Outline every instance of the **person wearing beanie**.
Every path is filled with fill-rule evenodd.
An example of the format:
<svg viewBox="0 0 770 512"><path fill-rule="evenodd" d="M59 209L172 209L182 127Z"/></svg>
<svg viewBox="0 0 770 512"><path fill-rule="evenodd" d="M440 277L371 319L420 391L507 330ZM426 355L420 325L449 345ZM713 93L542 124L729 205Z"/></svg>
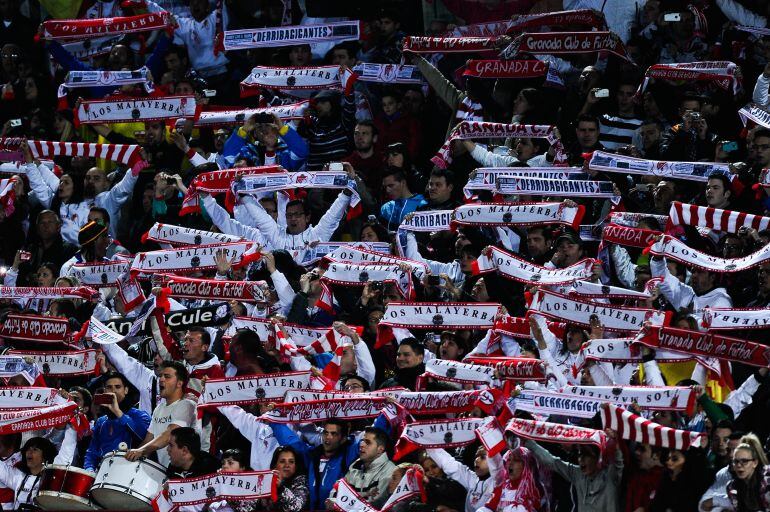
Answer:
<svg viewBox="0 0 770 512"><path fill-rule="evenodd" d="M78 232L78 242L80 246L80 250L69 260L63 264L60 272L60 276L68 276L73 266L78 263L91 263L108 262L107 253L107 249L110 244L110 239L107 226L101 221L91 221L84 225Z"/></svg>

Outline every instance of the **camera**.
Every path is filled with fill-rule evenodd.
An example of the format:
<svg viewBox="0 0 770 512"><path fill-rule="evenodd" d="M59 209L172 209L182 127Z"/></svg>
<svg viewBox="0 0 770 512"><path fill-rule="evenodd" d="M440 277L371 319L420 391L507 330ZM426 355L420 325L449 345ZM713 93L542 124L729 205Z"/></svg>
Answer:
<svg viewBox="0 0 770 512"><path fill-rule="evenodd" d="M370 291L382 291L384 288L384 283L381 281L374 281L369 284Z"/></svg>
<svg viewBox="0 0 770 512"><path fill-rule="evenodd" d="M677 22L681 21L681 14L679 13L668 13L664 15L664 21L667 22Z"/></svg>
<svg viewBox="0 0 770 512"><path fill-rule="evenodd" d="M594 95L597 98L608 98L609 96L609 89L603 88L605 89L601 89L595 90Z"/></svg>
<svg viewBox="0 0 770 512"><path fill-rule="evenodd" d="M336 172L342 172L344 171L344 167L342 163L338 162L333 162L329 164L328 169L329 171Z"/></svg>
<svg viewBox="0 0 770 512"><path fill-rule="evenodd" d="M274 119L272 115L265 113L257 113L254 117L256 123L259 124L270 124L274 122Z"/></svg>

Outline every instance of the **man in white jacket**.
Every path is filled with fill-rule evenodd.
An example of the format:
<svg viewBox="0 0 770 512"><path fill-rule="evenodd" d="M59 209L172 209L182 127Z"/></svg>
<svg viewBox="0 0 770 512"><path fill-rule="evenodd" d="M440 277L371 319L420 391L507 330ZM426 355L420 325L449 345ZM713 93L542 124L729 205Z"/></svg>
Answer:
<svg viewBox="0 0 770 512"><path fill-rule="evenodd" d="M732 308L732 300L725 288L717 286L718 274L695 268L691 269L690 281L689 285L683 283L669 272L665 258L659 257L651 257L650 266L653 277L663 277L663 281L659 285L661 293L665 298L676 310L691 308L692 314L699 315L705 307L713 308Z"/></svg>

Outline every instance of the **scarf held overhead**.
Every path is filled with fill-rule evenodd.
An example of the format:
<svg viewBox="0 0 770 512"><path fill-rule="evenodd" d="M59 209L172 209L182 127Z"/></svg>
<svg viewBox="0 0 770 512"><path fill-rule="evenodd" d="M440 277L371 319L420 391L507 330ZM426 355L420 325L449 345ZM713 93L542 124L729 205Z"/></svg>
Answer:
<svg viewBox="0 0 770 512"><path fill-rule="evenodd" d="M555 223L567 225L575 228L579 226L585 211L585 206L571 207L559 202L524 202L520 203L479 203L460 206L454 210L453 225L468 226L484 226L488 227L501 226L530 226Z"/></svg>
<svg viewBox="0 0 770 512"><path fill-rule="evenodd" d="M80 39L90 39L110 35L143 32L170 28L173 18L169 12L163 11L155 13L149 13L132 16L105 18L81 19L49 20L45 21L42 26L44 39L62 41Z"/></svg>
<svg viewBox="0 0 770 512"><path fill-rule="evenodd" d="M357 21L342 21L313 25L273 27L239 30L228 30L221 35L217 43L217 49L226 51L256 48L292 46L317 42L339 43L346 41L356 41L360 39L361 33L361 23Z"/></svg>
<svg viewBox="0 0 770 512"><path fill-rule="evenodd" d="M196 118L198 110L194 96L163 96L165 97L135 99L131 98L81 101L75 111L75 124L94 124L127 123L141 121L145 122L181 118Z"/></svg>

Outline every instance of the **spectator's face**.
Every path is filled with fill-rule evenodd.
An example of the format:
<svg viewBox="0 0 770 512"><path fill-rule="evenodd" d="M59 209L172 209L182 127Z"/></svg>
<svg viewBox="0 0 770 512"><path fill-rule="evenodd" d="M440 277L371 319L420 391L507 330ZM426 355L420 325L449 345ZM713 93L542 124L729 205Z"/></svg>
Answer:
<svg viewBox="0 0 770 512"><path fill-rule="evenodd" d="M227 457L222 460L222 473L231 473L245 471L245 468L241 467L240 463L231 457Z"/></svg>
<svg viewBox="0 0 770 512"><path fill-rule="evenodd" d="M514 146L514 150L518 159L521 161L526 161L530 159L535 156L537 148L533 142L533 140L529 138L517 138Z"/></svg>
<svg viewBox="0 0 770 512"><path fill-rule="evenodd" d="M762 264L757 270L757 280L760 292L764 294L770 294L770 264Z"/></svg>
<svg viewBox="0 0 770 512"><path fill-rule="evenodd" d="M289 451L284 451L279 454L276 463L275 470L277 470L280 479L285 481L293 477L296 473L296 460L294 454Z"/></svg>
<svg viewBox="0 0 770 512"><path fill-rule="evenodd" d="M209 4L208 0L190 0L190 11L193 18L197 21L201 21L206 18L209 13Z"/></svg>
<svg viewBox="0 0 770 512"><path fill-rule="evenodd" d="M569 266L577 262L583 256L583 251L580 245L567 240L563 240L558 244L557 249L564 257L564 266Z"/></svg>
<svg viewBox="0 0 770 512"><path fill-rule="evenodd" d="M490 297L487 288L485 280L481 277L474 285L472 289L471 294L476 301L481 302L490 302Z"/></svg>
<svg viewBox="0 0 770 512"><path fill-rule="evenodd" d="M741 256L743 251L743 245L740 240L736 237L729 236L731 237L726 237L723 241L723 245L722 258L736 258Z"/></svg>
<svg viewBox="0 0 770 512"><path fill-rule="evenodd" d="M619 110L632 110L634 107L634 96L636 89L631 85L621 85L618 89L616 93L616 99Z"/></svg>
<svg viewBox="0 0 770 512"><path fill-rule="evenodd" d="M361 232L361 241L366 242L380 242L379 238L375 230L372 227L368 226L363 228Z"/></svg>
<svg viewBox="0 0 770 512"><path fill-rule="evenodd" d="M184 359L191 363L196 363L203 359L208 348L207 346L203 344L202 335L200 332L190 332L188 331L183 340L183 346L181 351Z"/></svg>
<svg viewBox="0 0 770 512"><path fill-rule="evenodd" d="M373 311L368 314L367 319L367 329L373 333L377 331L377 327L379 323L383 317L383 313L380 311Z"/></svg>
<svg viewBox="0 0 770 512"><path fill-rule="evenodd" d="M71 197L73 193L74 189L74 184L71 176L67 175L63 175L60 180L58 191L58 197L64 202L68 201Z"/></svg>
<svg viewBox="0 0 770 512"><path fill-rule="evenodd" d="M424 104L424 96L419 91L410 90L406 92L405 91L402 103L405 108L413 115L419 115L422 111Z"/></svg>
<svg viewBox="0 0 770 512"><path fill-rule="evenodd" d="M46 267L40 267L37 273L36 280L37 286L46 287L52 287L55 282L56 276L54 276L50 269Z"/></svg>
<svg viewBox="0 0 770 512"><path fill-rule="evenodd" d="M289 53L289 61L292 66L306 66L310 64L312 59L312 54L309 46L305 45L301 45L292 47Z"/></svg>
<svg viewBox="0 0 770 512"><path fill-rule="evenodd" d="M423 459L421 464L423 468L424 472L428 477L437 478L444 478L445 476L443 471L429 456Z"/></svg>
<svg viewBox="0 0 770 512"><path fill-rule="evenodd" d="M56 216L52 213L46 213L40 215L37 222L37 233L42 240L50 240L59 234L60 232L61 225Z"/></svg>
<svg viewBox="0 0 770 512"><path fill-rule="evenodd" d="M732 429L720 427L715 429L712 439L711 450L720 457L725 457L729 454L728 449L728 445L729 437L732 433Z"/></svg>
<svg viewBox="0 0 770 512"><path fill-rule="evenodd" d="M269 149L273 149L277 146L279 138L277 128L273 125L259 124L255 130L256 136L259 142Z"/></svg>
<svg viewBox="0 0 770 512"><path fill-rule="evenodd" d="M640 133L642 140L643 146L645 150L650 150L657 146L659 142L660 136L660 131L658 125L654 124L647 124L640 127Z"/></svg>
<svg viewBox="0 0 770 512"><path fill-rule="evenodd" d="M398 369L414 368L423 362L423 353L416 353L410 345L401 345L398 349L396 359L396 365Z"/></svg>
<svg viewBox="0 0 770 512"><path fill-rule="evenodd" d="M128 50L126 46L121 44L122 45L115 45L110 52L108 59L109 66L113 69L120 69L128 63Z"/></svg>
<svg viewBox="0 0 770 512"><path fill-rule="evenodd" d="M214 135L214 147L216 152L221 153L225 143L229 134L223 130L218 130Z"/></svg>
<svg viewBox="0 0 770 512"><path fill-rule="evenodd" d="M696 268L691 269L690 284L696 294L700 295L709 291L714 287L715 279L715 275L707 271Z"/></svg>
<svg viewBox="0 0 770 512"><path fill-rule="evenodd" d="M700 101L693 99L688 99L681 102L680 107L680 114L683 115L687 112L700 112L701 108Z"/></svg>
<svg viewBox="0 0 770 512"><path fill-rule="evenodd" d="M597 473L598 469L598 461L596 455L591 451L581 448L578 457L578 463L581 470L583 474L587 476L591 476Z"/></svg>
<svg viewBox="0 0 770 512"><path fill-rule="evenodd" d="M319 117L326 117L331 115L332 110L332 106L331 102L327 99L322 99L315 102L314 109L316 113Z"/></svg>
<svg viewBox="0 0 770 512"><path fill-rule="evenodd" d="M403 193L405 186L405 182L397 180L393 175L387 175L383 180L383 188L386 194L389 199L396 199L401 197Z"/></svg>
<svg viewBox="0 0 770 512"><path fill-rule="evenodd" d="M343 66L350 68L354 67L357 61L355 57L350 55L346 49L334 49L333 52L332 62L334 65Z"/></svg>
<svg viewBox="0 0 770 512"><path fill-rule="evenodd" d="M88 170L84 178L84 194L88 197L93 197L107 190L109 186L105 173L101 169L93 168Z"/></svg>
<svg viewBox="0 0 770 512"><path fill-rule="evenodd" d="M0 0L0 15L2 15L4 19L10 19L13 15L15 11L14 0Z"/></svg>
<svg viewBox="0 0 770 512"><path fill-rule="evenodd" d="M732 456L732 468L738 478L744 481L749 480L753 475L759 462L754 458L753 454L750 450L740 449L734 452Z"/></svg>
<svg viewBox="0 0 770 512"><path fill-rule="evenodd" d="M576 135L581 148L587 149L595 146L598 142L599 134L598 126L594 122L586 121L580 121L576 129Z"/></svg>
<svg viewBox="0 0 770 512"><path fill-rule="evenodd" d="M648 24L656 22L660 14L660 0L647 0L643 8L643 19L646 25Z"/></svg>
<svg viewBox="0 0 770 512"><path fill-rule="evenodd" d="M397 31L400 26L401 25L391 18L384 17L379 18L379 30L381 35L386 38L389 37Z"/></svg>
<svg viewBox="0 0 770 512"><path fill-rule="evenodd" d="M110 225L109 224L106 219L101 212L95 211L89 211L87 218L88 222L96 222L106 226Z"/></svg>
<svg viewBox="0 0 770 512"><path fill-rule="evenodd" d="M124 400L128 393L128 388L124 385L122 380L118 378L113 378L106 381L104 387L104 393L113 393L116 397L117 401L119 404Z"/></svg>
<svg viewBox="0 0 770 512"><path fill-rule="evenodd" d="M528 231L526 240L528 252L533 257L540 257L545 255L550 248L550 244L543 234L542 230L533 230L529 232Z"/></svg>
<svg viewBox="0 0 770 512"><path fill-rule="evenodd" d="M170 437L168 446L167 447L167 452L169 456L171 464L177 467L184 467L185 463L185 455L188 453L187 450L178 446L176 439L173 434Z"/></svg>
<svg viewBox="0 0 770 512"><path fill-rule="evenodd" d="M452 338L446 337L442 342L439 349L440 359L459 361L463 353L461 348L458 346L456 341Z"/></svg>
<svg viewBox="0 0 770 512"><path fill-rule="evenodd" d="M287 231L291 234L299 234L306 230L309 222L309 215L306 214L302 205L297 204L287 207L286 211Z"/></svg>
<svg viewBox="0 0 770 512"><path fill-rule="evenodd" d="M25 99L30 102L34 102L38 96L38 88L34 78L29 77L25 81L25 89L24 87L25 95Z"/></svg>
<svg viewBox="0 0 770 512"><path fill-rule="evenodd" d="M378 457L384 452L384 447L378 445L374 434L366 433L361 440L359 447L359 456L364 463L370 463Z"/></svg>
<svg viewBox="0 0 770 512"><path fill-rule="evenodd" d="M519 456L511 456L508 461L508 465L507 468L509 477L511 481L516 481L520 478L524 468L524 464Z"/></svg>
<svg viewBox="0 0 770 512"><path fill-rule="evenodd" d="M595 88L598 84L600 79L600 75L596 69L592 66L586 66L581 72L578 83L579 90L586 94L590 89Z"/></svg>
<svg viewBox="0 0 770 512"><path fill-rule="evenodd" d="M770 138L762 136L758 137L755 137L750 147L750 159L758 166L765 167L770 166Z"/></svg>
<svg viewBox="0 0 770 512"><path fill-rule="evenodd" d="M195 93L194 89L191 83L184 81L180 81L175 85L174 90L174 94L179 95L194 95Z"/></svg>
<svg viewBox="0 0 770 512"><path fill-rule="evenodd" d="M345 381L344 385L343 390L352 393L365 393L365 389L363 383L356 378L351 377Z"/></svg>
<svg viewBox="0 0 770 512"><path fill-rule="evenodd" d="M656 101L654 95L648 91L643 94L642 99L642 105L645 116L653 118L657 118L661 117L660 109Z"/></svg>
<svg viewBox="0 0 770 512"><path fill-rule="evenodd" d="M635 278L634 283L635 289L639 291L643 290L646 284L652 277L650 272L646 270L641 270L640 271L638 267L635 271Z"/></svg>
<svg viewBox="0 0 770 512"><path fill-rule="evenodd" d="M151 212L154 197L154 193L153 189L149 189L144 191L142 198L142 208L145 213Z"/></svg>
<svg viewBox="0 0 770 512"><path fill-rule="evenodd" d="M669 454L668 458L666 459L665 464L666 468L673 474L679 474L682 470L684 466L686 460L684 455L681 451L677 450L672 450Z"/></svg>
<svg viewBox="0 0 770 512"><path fill-rule="evenodd" d="M354 143L356 150L363 152L367 152L371 150L375 141L373 134L373 130L371 126L361 125L357 125L354 130Z"/></svg>
<svg viewBox="0 0 770 512"><path fill-rule="evenodd" d="M25 461L28 468L38 468L45 463L43 452L40 448L36 447L31 447L26 450L25 455Z"/></svg>
<svg viewBox="0 0 770 512"><path fill-rule="evenodd" d="M325 452L333 452L338 450L343 440L342 436L342 432L339 425L329 424L324 426L322 434L322 442Z"/></svg>
<svg viewBox="0 0 770 512"><path fill-rule="evenodd" d="M398 152L393 152L387 154L386 162L388 166L395 167L401 169L404 167L404 155Z"/></svg>
<svg viewBox="0 0 770 512"><path fill-rule="evenodd" d="M523 94L520 92L514 100L513 107L513 115L520 115L525 113L530 110L532 106L529 103Z"/></svg>
<svg viewBox="0 0 770 512"><path fill-rule="evenodd" d="M447 184L446 177L431 176L428 183L428 195L431 203L438 204L448 201L451 197L453 185Z"/></svg>
<svg viewBox="0 0 770 512"><path fill-rule="evenodd" d="M487 457L487 451L480 447L477 451L475 460L474 461L474 471L479 478L485 478L489 475L489 471Z"/></svg>
<svg viewBox="0 0 770 512"><path fill-rule="evenodd" d="M651 446L647 444L641 444L641 443L636 446L635 454L640 470L647 471L651 469L656 466L657 461L657 457L653 455L653 452Z"/></svg>
<svg viewBox="0 0 770 512"><path fill-rule="evenodd" d="M724 207L727 203L730 196L730 192L725 190L724 183L718 179L708 179L706 187L706 202L708 206L720 208Z"/></svg>
<svg viewBox="0 0 770 512"><path fill-rule="evenodd" d="M165 62L167 69L176 75L180 75L184 72L185 68L185 64L184 63L177 53L168 53L165 58Z"/></svg>
<svg viewBox="0 0 770 512"><path fill-rule="evenodd" d="M670 208L671 202L674 200L676 191L673 183L668 181L660 181L653 190L653 199L655 208L657 212L664 212L667 214Z"/></svg>
<svg viewBox="0 0 770 512"><path fill-rule="evenodd" d="M384 114L388 116L392 116L396 114L400 109L400 104L397 99L391 96L386 96L382 98L382 102L381 104Z"/></svg>
<svg viewBox="0 0 770 512"><path fill-rule="evenodd" d="M460 256L460 268L463 273L470 274L473 272L473 264L476 260L476 258L473 254L468 251L463 251Z"/></svg>
<svg viewBox="0 0 770 512"><path fill-rule="evenodd" d="M268 215L276 221L278 218L277 205L275 201L268 199L263 199L259 202L265 210Z"/></svg>
<svg viewBox="0 0 770 512"><path fill-rule="evenodd" d="M347 374L355 373L357 369L357 364L354 350L352 346L348 346L343 349L343 353L340 362L340 373L344 375Z"/></svg>
<svg viewBox="0 0 770 512"><path fill-rule="evenodd" d="M164 368L160 373L158 380L160 396L165 399L171 399L177 391L182 389L182 382L178 378L176 372L173 368Z"/></svg>
<svg viewBox="0 0 770 512"><path fill-rule="evenodd" d="M574 329L568 332L567 335L566 343L568 351L572 353L575 353L579 351L585 341L585 337L582 331Z"/></svg>
<svg viewBox="0 0 770 512"><path fill-rule="evenodd" d="M162 123L147 123L145 126L145 133L146 131L145 140L146 144L152 146L161 144L165 139L165 125Z"/></svg>

